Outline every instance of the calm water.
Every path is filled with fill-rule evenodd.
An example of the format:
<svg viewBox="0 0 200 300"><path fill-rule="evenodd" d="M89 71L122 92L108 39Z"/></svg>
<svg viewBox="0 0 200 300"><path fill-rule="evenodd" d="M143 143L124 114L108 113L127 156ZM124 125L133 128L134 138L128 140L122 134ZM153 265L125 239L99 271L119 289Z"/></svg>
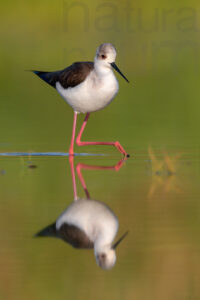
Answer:
<svg viewBox="0 0 200 300"><path fill-rule="evenodd" d="M136 151L126 162L119 162L120 156L116 151L113 155L97 156L78 156L74 158L74 166L82 166L81 170L90 198L104 202L114 211L118 218L120 227L117 237L129 229L129 233L117 250L117 261L115 267L109 271L102 270L96 264L93 250L77 250L60 240L51 238L37 239L32 236L40 229L53 222L73 200L73 190L71 173L68 157L61 156L49 157L22 156L0 157L0 193L1 197L0 206L0 299L112 299L199 299L200 295L199 283L200 279L200 191L199 187L200 177L200 158L198 149L172 149L164 150L151 148ZM76 173L77 192L80 197L87 197Z"/></svg>

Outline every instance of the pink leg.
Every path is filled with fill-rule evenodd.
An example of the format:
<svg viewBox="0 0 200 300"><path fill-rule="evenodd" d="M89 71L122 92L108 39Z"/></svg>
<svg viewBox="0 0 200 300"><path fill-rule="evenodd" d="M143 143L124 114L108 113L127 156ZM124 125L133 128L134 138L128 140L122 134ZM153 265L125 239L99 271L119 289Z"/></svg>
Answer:
<svg viewBox="0 0 200 300"><path fill-rule="evenodd" d="M81 128L76 140L76 142L78 146L95 145L111 145L116 147L124 156L129 157L129 153L128 155L127 153L123 148L118 141L114 142L82 142L81 139L82 135L86 125L89 118L90 113L87 113Z"/></svg>
<svg viewBox="0 0 200 300"><path fill-rule="evenodd" d="M85 181L81 172L82 164L79 163L76 168L77 173L80 180L82 186L85 192L87 199L90 199L90 195L87 188Z"/></svg>
<svg viewBox="0 0 200 300"><path fill-rule="evenodd" d="M80 180L82 186L85 192L87 198L90 199L90 195L87 188L85 181L82 174L81 169L88 170L110 170L119 171L119 170L123 165L127 158L122 158L117 164L113 166L103 166L89 165L82 163L78 163L76 167L77 174Z"/></svg>
<svg viewBox="0 0 200 300"><path fill-rule="evenodd" d="M73 125L72 134L70 146L69 150L69 154L72 155L74 154L74 149L73 151L74 145L75 134L76 126L77 116L77 112L74 112L74 116Z"/></svg>
<svg viewBox="0 0 200 300"><path fill-rule="evenodd" d="M71 170L72 178L73 186L74 196L74 200L77 200L78 198L77 193L76 182L75 178L74 163L74 158L73 156L69 156L69 161Z"/></svg>

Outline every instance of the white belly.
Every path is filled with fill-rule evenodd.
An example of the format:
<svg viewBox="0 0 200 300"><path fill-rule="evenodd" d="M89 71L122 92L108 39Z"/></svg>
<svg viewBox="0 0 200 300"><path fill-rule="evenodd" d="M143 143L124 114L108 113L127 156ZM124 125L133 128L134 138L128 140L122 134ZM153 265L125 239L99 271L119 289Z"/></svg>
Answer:
<svg viewBox="0 0 200 300"><path fill-rule="evenodd" d="M72 108L77 112L87 113L88 112L92 112L103 109L106 106L113 100L119 89L118 82L114 75L112 71L100 78L97 77L93 71L89 75L85 80L85 81L75 87L71 88L64 89L58 81L56 84L56 88L59 93Z"/></svg>

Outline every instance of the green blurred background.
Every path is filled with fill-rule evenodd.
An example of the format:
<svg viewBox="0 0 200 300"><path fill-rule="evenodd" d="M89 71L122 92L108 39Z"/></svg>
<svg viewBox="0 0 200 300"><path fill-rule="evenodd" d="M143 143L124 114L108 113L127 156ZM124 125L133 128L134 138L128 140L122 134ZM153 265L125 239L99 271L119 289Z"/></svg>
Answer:
<svg viewBox="0 0 200 300"><path fill-rule="evenodd" d="M32 239L32 235L41 228L55 220L73 198L70 169L66 158L0 158L0 299L127 299L199 299L200 261L199 249L200 207L199 202L200 162L199 158L200 102L199 66L200 62L200 3L196 1L112 1L21 1L0 2L0 9L0 152L25 152L68 151L71 135L73 111L53 89L27 70L59 70L76 61L93 60L97 46L104 42L111 42L116 46L118 54L116 63L129 80L129 85L119 76L120 91L114 101L104 110L92 114L83 137L88 140L119 140L131 157L119 173L100 171L84 172L92 197L107 203L119 217L121 233L128 228L131 233L119 250L117 265L111 272L105 273L96 266L92 252L78 252L59 241ZM105 157L81 157L75 159L88 164L114 165L121 156L115 149L100 147L75 149L76 152L110 153ZM83 119L81 114L77 122L79 128ZM78 193L84 196L79 182ZM37 168L29 169L30 164L35 164Z"/></svg>
<svg viewBox="0 0 200 300"><path fill-rule="evenodd" d="M200 105L199 96L200 92L199 77L200 46L199 37L200 24L199 5L197 1L182 1L178 3L171 1L141 1L137 2L125 1L55 1L10 1L1 3L1 46L0 50L1 84L1 99L0 120L2 149L10 151L17 150L27 151L31 150L40 151L68 150L73 115L72 110L52 88L25 70L35 69L44 70L55 70L64 68L75 61L84 60L93 60L97 46L103 42L112 42L118 50L117 63L124 74L130 79L130 85L117 75L120 85L120 91L113 103L104 110L93 114L87 129L87 137L91 138L112 140L119 139L127 151L133 151L137 147L146 147L150 144L158 146L174 145L189 146L199 144L199 130L200 122L199 113Z"/></svg>

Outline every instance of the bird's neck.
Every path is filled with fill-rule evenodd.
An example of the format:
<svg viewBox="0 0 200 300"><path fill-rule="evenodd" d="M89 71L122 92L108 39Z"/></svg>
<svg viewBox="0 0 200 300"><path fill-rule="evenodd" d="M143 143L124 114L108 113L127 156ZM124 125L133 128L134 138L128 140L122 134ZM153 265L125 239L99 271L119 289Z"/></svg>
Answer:
<svg viewBox="0 0 200 300"><path fill-rule="evenodd" d="M94 253L96 254L100 253L107 252L111 249L111 244L104 244L106 243L101 244L97 243L99 244L95 244L94 249Z"/></svg>
<svg viewBox="0 0 200 300"><path fill-rule="evenodd" d="M100 62L96 60L94 62L94 68L95 72L98 77L102 77L106 76L113 75L113 73L112 69L106 66Z"/></svg>
<svg viewBox="0 0 200 300"><path fill-rule="evenodd" d="M114 239L113 235L109 235L107 231L104 235L103 233L99 235L94 244L94 249L95 253L99 253L98 252L107 250L111 248L111 245Z"/></svg>

